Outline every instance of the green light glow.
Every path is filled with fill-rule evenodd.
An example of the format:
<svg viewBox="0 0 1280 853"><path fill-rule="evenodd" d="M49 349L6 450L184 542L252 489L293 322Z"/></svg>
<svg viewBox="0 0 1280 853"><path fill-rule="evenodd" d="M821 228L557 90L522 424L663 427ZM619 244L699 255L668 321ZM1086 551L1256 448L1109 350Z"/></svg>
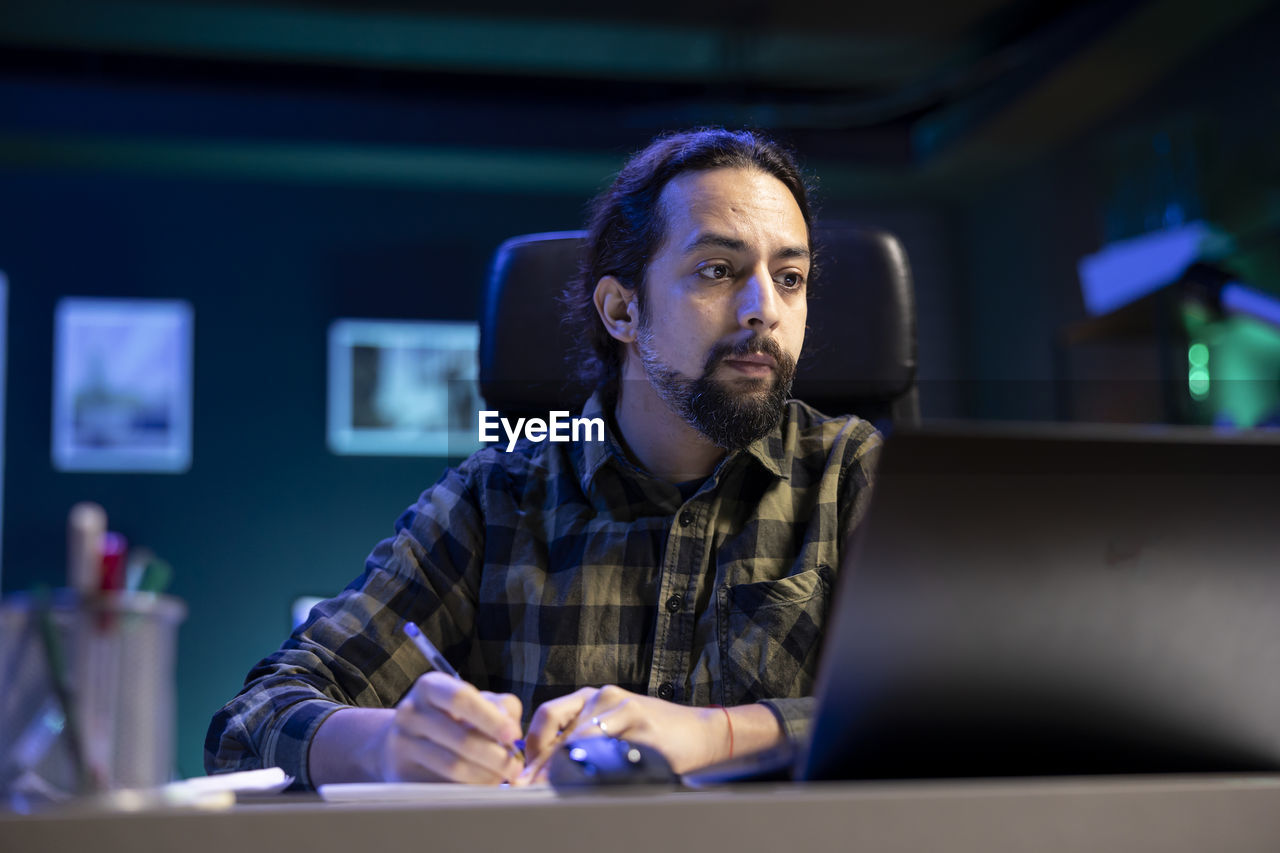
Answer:
<svg viewBox="0 0 1280 853"><path fill-rule="evenodd" d="M1231 424L1242 429L1280 422L1280 328L1245 315L1211 317L1201 305L1193 301L1182 305L1182 316L1188 340L1187 353L1188 367L1187 392L1194 403L1193 422Z"/></svg>
<svg viewBox="0 0 1280 853"><path fill-rule="evenodd" d="M1226 416L1239 427L1250 428L1280 413L1280 329L1249 317L1232 315L1219 323L1220 331L1213 348L1215 396L1214 406L1218 416Z"/></svg>
<svg viewBox="0 0 1280 853"><path fill-rule="evenodd" d="M1188 385L1191 396L1195 399L1202 399L1208 395L1210 384L1210 375L1207 369L1200 367L1196 367L1189 370Z"/></svg>

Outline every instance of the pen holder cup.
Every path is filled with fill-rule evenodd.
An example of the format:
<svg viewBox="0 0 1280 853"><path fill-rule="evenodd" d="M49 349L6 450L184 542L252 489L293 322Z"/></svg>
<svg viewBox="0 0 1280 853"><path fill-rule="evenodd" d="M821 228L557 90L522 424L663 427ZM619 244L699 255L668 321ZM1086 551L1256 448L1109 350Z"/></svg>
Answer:
<svg viewBox="0 0 1280 853"><path fill-rule="evenodd" d="M148 593L110 593L82 597L64 589L50 596L13 595L0 602L0 771L0 792L11 807L26 802L57 801L78 794L121 788L145 787L169 782L174 772L176 706L175 697L178 627L187 614L184 602L171 596Z"/></svg>

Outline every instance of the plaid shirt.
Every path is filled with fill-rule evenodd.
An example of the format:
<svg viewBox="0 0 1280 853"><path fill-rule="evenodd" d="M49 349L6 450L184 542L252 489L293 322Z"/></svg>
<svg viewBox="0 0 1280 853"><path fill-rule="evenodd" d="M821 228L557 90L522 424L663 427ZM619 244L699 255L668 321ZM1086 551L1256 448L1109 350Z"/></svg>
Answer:
<svg viewBox="0 0 1280 853"><path fill-rule="evenodd" d="M281 649L251 670L241 693L213 717L206 743L205 767L210 773L278 765L308 788L308 746L321 721L341 706L393 707L428 666L400 629L405 620L418 623L465 679L483 690L514 693L523 703L526 724L539 704L587 685L615 684L634 692L689 705L767 703L791 738L807 736L820 638L844 538L864 513L880 438L869 423L852 417L828 418L793 400L776 430L742 451L731 452L687 501L678 487L653 477L628 460L610 429L604 442L519 443L512 452L487 447L444 475L397 522L395 535L376 546L362 575L337 597L320 604ZM591 397L583 416L604 417L599 398Z"/></svg>

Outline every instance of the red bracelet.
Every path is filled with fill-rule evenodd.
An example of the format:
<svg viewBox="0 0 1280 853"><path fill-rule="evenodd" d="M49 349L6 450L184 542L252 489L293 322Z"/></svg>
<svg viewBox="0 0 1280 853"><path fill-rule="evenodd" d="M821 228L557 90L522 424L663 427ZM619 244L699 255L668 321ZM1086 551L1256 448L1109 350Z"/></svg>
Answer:
<svg viewBox="0 0 1280 853"><path fill-rule="evenodd" d="M729 753L728 757L731 759L734 753L734 731L731 716L728 710L720 705L712 705L709 707L717 708L723 711L725 715L728 727L729 739Z"/></svg>

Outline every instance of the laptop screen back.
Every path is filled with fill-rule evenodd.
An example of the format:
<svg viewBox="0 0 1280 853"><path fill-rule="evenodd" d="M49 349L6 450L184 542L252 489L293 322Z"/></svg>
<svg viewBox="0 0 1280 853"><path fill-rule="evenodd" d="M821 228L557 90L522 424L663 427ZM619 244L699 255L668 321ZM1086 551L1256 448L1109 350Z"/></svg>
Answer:
<svg viewBox="0 0 1280 853"><path fill-rule="evenodd" d="M818 708L812 741L797 771L802 779L836 779L1270 770L1280 768L1280 441L1165 429L1127 428L1091 430L1010 428L988 433L899 432L886 441L869 514L846 551L828 627L817 687Z"/></svg>

